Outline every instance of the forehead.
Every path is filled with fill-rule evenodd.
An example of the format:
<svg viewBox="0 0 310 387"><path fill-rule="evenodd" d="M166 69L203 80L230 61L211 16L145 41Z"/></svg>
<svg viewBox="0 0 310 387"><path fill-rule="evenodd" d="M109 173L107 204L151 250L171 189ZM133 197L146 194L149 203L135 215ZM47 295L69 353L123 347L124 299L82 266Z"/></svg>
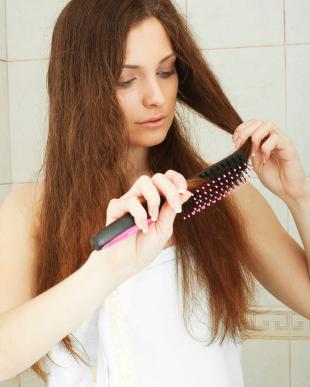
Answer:
<svg viewBox="0 0 310 387"><path fill-rule="evenodd" d="M161 24L157 19L152 17L145 20L130 30L127 37L126 46L126 53L125 64L136 64L142 66L146 66L149 64L157 64L161 59L174 51L173 46L165 30Z"/></svg>

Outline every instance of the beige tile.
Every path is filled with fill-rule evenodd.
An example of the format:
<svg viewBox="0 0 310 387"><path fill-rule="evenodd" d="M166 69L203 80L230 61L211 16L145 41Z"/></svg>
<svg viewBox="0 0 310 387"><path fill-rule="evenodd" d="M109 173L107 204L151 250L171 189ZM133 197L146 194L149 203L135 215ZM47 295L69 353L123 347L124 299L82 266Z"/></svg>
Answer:
<svg viewBox="0 0 310 387"><path fill-rule="evenodd" d="M172 2L178 10L179 11L185 16L186 16L186 0L172 0Z"/></svg>
<svg viewBox="0 0 310 387"><path fill-rule="evenodd" d="M10 142L9 119L8 89L8 79L7 66L8 66L6 62L0 61L0 140L0 183L8 184L11 180L11 161Z"/></svg>
<svg viewBox="0 0 310 387"><path fill-rule="evenodd" d="M290 211L288 213L288 220L289 232L290 234L301 247L304 248L303 245L303 243L301 237L300 237L298 229L295 223L295 221Z"/></svg>
<svg viewBox="0 0 310 387"><path fill-rule="evenodd" d="M242 362L244 374L245 386L248 387L274 387L278 386L285 387L289 387L289 342L286 340L246 340L242 346Z"/></svg>
<svg viewBox="0 0 310 387"><path fill-rule="evenodd" d="M50 44L54 25L58 16L69 0L59 0L55 1L45 0L40 0L39 4L37 0L27 0L27 2L20 0L9 0L7 6L7 35L8 57L10 61L18 60L41 59L47 59L50 51ZM186 14L186 0L174 0L177 7Z"/></svg>
<svg viewBox="0 0 310 387"><path fill-rule="evenodd" d="M46 385L30 368L26 370L19 375L20 379L20 387L46 387Z"/></svg>
<svg viewBox="0 0 310 387"><path fill-rule="evenodd" d="M57 17L63 8L68 2L68 0L55 0L57 1L43 0L38 1L36 0L11 0L6 1L7 15L7 55L9 60L43 59L48 57L53 27Z"/></svg>
<svg viewBox="0 0 310 387"><path fill-rule="evenodd" d="M227 96L243 120L254 118L272 121L285 132L285 119L284 52L283 48L272 48L236 49L219 51L203 50L203 54L218 78ZM194 143L206 160L213 163L227 156L234 151L231 135L220 129L182 106L180 110L188 123L188 127ZM255 176L254 172L251 176Z"/></svg>
<svg viewBox="0 0 310 387"><path fill-rule="evenodd" d="M291 0L285 0L285 13L286 35L286 43L310 43L310 30L309 26L310 14L310 4L309 0L297 0L299 1Z"/></svg>
<svg viewBox="0 0 310 387"><path fill-rule="evenodd" d="M0 0L0 60L6 60L7 56L6 36L6 9L5 0Z"/></svg>
<svg viewBox="0 0 310 387"><path fill-rule="evenodd" d="M259 281L255 279L256 287L257 288L256 295L256 300L255 305L265 307L275 307L273 306L287 308L286 305L279 300L274 296L266 289L263 286Z"/></svg>
<svg viewBox="0 0 310 387"><path fill-rule="evenodd" d="M232 153L234 149L230 134L220 129L188 109L183 107L180 111L186 122L186 127L188 128L190 136L196 149L197 149L204 159L211 163L214 163L218 161Z"/></svg>
<svg viewBox="0 0 310 387"><path fill-rule="evenodd" d="M25 183L12 183L11 186L11 190L13 191L19 187L23 186Z"/></svg>
<svg viewBox="0 0 310 387"><path fill-rule="evenodd" d="M291 313L291 337L292 339L305 340L310 340L310 320L303 316L293 311Z"/></svg>
<svg viewBox="0 0 310 387"><path fill-rule="evenodd" d="M284 51L283 47L261 47L257 48L250 48L219 50L207 50L203 51L206 60L210 63L211 67L217 76L225 92L243 120L255 119L268 120L272 121L285 132L285 90Z"/></svg>
<svg viewBox="0 0 310 387"><path fill-rule="evenodd" d="M310 387L310 340L291 340L291 377L292 381L291 383L291 387Z"/></svg>
<svg viewBox="0 0 310 387"><path fill-rule="evenodd" d="M271 1L265 0L236 0L232 1L228 0L215 1L211 0L187 0L187 10L189 23L196 36L200 49L211 48L236 47L254 45L263 45L282 44L284 40L283 0L275 0Z"/></svg>
<svg viewBox="0 0 310 387"><path fill-rule="evenodd" d="M10 107L10 121L12 152L11 162L12 176L12 181L18 183L35 180L43 159L43 154L46 141L48 122L48 112L46 84L47 61L32 61L28 62L9 62L9 85Z"/></svg>
<svg viewBox="0 0 310 387"><path fill-rule="evenodd" d="M309 150L310 138L309 124L310 120L310 107L309 103L310 99L310 45L306 46L300 45L302 46L288 46L287 51L287 132L291 140L292 140L298 151L307 176L310 176L310 154Z"/></svg>
<svg viewBox="0 0 310 387"><path fill-rule="evenodd" d="M18 375L17 377L1 382L0 383L0 387L20 387L19 379Z"/></svg>

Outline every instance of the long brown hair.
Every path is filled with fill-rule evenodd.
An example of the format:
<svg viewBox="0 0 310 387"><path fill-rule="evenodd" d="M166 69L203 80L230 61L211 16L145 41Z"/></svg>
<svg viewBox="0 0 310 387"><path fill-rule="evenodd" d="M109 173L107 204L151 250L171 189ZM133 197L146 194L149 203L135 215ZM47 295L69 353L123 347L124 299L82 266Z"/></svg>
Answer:
<svg viewBox="0 0 310 387"><path fill-rule="evenodd" d="M36 236L37 275L34 292L38 295L63 280L83 265L92 251L89 239L105 225L106 208L111 199L123 195L130 187L130 177L126 168L129 140L129 133L124 116L116 99L116 84L124 64L127 34L132 27L150 16L159 20L170 38L177 56L176 67L179 79L178 102L230 134L242 121L223 91L218 80L208 65L187 25L186 19L169 0L71 0L60 13L53 31L47 79L49 102L49 126L45 157L40 171L44 168L43 193ZM237 338L255 329L247 316L255 302L255 284L243 261L251 252L246 235L243 219L235 203L228 197L209 208L206 216L198 215L185 222L177 216L174 225L174 234L176 242L177 277L181 269L185 325L188 326L191 306L198 303L198 289L208 303L210 309L212 342L220 336L221 344L226 336ZM164 142L149 149L148 162L151 171L165 173L169 168L178 171L188 178L209 165L192 145L189 133L190 128L182 114L177 111ZM72 355L84 361L75 350L70 334L60 341ZM37 361L31 368L46 382L48 378Z"/></svg>

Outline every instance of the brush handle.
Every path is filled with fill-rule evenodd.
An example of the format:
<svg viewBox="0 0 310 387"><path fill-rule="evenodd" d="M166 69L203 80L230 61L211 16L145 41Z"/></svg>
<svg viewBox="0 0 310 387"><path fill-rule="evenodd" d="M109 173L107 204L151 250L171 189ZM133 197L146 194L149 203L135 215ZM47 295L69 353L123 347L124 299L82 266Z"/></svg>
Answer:
<svg viewBox="0 0 310 387"><path fill-rule="evenodd" d="M111 246L125 239L139 230L136 224L133 216L129 213L127 213L104 228L94 236L90 240L91 245L95 250L100 250L105 247ZM165 201L165 198L160 195L160 200L159 211ZM141 204L147 212L147 201L141 202ZM147 218L148 225L153 223L152 218Z"/></svg>

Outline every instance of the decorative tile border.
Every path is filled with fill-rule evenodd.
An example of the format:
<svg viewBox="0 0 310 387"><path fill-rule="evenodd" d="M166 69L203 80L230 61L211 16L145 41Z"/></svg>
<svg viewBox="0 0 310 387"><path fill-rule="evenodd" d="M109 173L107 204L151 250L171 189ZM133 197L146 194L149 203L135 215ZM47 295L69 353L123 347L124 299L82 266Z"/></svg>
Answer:
<svg viewBox="0 0 310 387"><path fill-rule="evenodd" d="M250 321L254 322L256 328L262 329L262 331L250 333L250 339L256 339L299 340L310 340L310 321L304 317L291 310L282 308L273 308L253 307L252 312L249 316ZM256 310L259 314L255 314Z"/></svg>

